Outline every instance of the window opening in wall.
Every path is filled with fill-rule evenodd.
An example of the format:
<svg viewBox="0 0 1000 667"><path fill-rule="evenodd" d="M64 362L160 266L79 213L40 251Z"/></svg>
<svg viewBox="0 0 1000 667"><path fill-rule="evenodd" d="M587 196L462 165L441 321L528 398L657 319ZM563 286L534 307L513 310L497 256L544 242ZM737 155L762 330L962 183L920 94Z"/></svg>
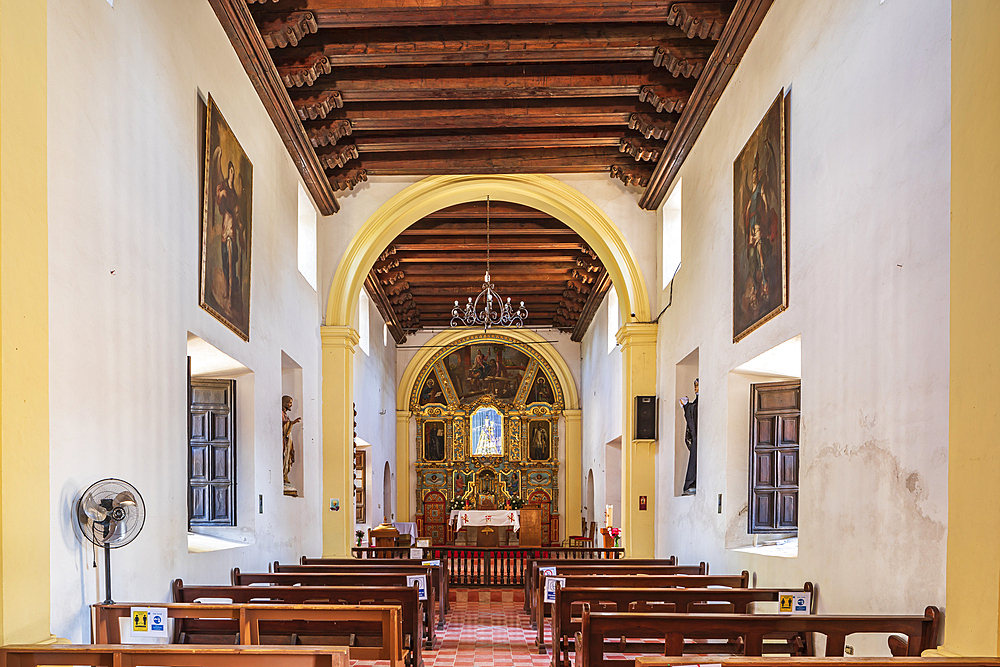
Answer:
<svg viewBox="0 0 1000 667"><path fill-rule="evenodd" d="M383 346L386 347L388 346L388 331L387 324L383 324Z"/></svg>
<svg viewBox="0 0 1000 667"><path fill-rule="evenodd" d="M664 289L669 285L681 264L681 235L682 231L681 190L682 182L679 180L663 206L662 213L662 254L661 261L662 285Z"/></svg>
<svg viewBox="0 0 1000 667"><path fill-rule="evenodd" d="M359 346L367 356L370 354L370 299L366 291L362 289L359 300L358 324L359 330Z"/></svg>
<svg viewBox="0 0 1000 667"><path fill-rule="evenodd" d="M298 218L297 241L297 254L298 268L300 272L314 290L317 289L317 212L303 186L300 182L298 188Z"/></svg>
<svg viewBox="0 0 1000 667"><path fill-rule="evenodd" d="M616 290L613 285L608 292L608 353L612 352L615 348L617 343L616 336L620 326L620 310L618 298Z"/></svg>
<svg viewBox="0 0 1000 667"><path fill-rule="evenodd" d="M382 491L383 495L382 507L383 521L394 521L394 516L391 505L392 492L391 485L391 470L388 462L386 462L383 471L383 487Z"/></svg>
<svg viewBox="0 0 1000 667"><path fill-rule="evenodd" d="M189 525L236 526L236 424L236 380L216 379L191 379L190 384L189 498Z"/></svg>
<svg viewBox="0 0 1000 667"><path fill-rule="evenodd" d="M749 529L750 534L796 533L798 526L798 492L799 438L801 423L801 393L800 380L788 382L754 384L751 388L750 480L749 497Z"/></svg>

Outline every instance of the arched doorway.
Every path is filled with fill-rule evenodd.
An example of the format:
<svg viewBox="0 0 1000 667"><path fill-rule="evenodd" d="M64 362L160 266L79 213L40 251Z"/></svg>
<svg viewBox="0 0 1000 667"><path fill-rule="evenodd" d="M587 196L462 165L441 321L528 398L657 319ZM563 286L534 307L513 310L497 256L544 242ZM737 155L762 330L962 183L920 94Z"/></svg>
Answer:
<svg viewBox="0 0 1000 667"><path fill-rule="evenodd" d="M387 461L384 466L383 477L383 487L382 492L383 496L382 505L382 512L385 520L391 521L393 518L392 506L391 471L389 463Z"/></svg>
<svg viewBox="0 0 1000 667"><path fill-rule="evenodd" d="M349 243L332 282L321 336L323 345L323 498L346 496L350 490L351 478L343 472L350 469L353 410L353 353L359 336L352 326L355 309L367 275L384 248L406 228L427 215L442 208L487 198L528 206L553 216L576 232L600 257L617 291L623 326L617 334L623 356L623 433L634 433L634 416L631 407L634 396L656 393L656 325L651 322L649 299L644 280L632 250L615 224L582 193L552 177L537 175L498 175L494 176L437 176L422 180L389 199L369 219ZM622 474L630 491L655 498L655 447L651 441L629 441ZM637 557L652 556L655 530L652 513L629 515L622 516L626 548ZM324 511L323 555L338 555L349 553L352 526L344 515ZM567 479L567 499L575 488L574 515L580 506L582 481L577 450L572 480ZM397 433L409 428L409 413L397 411ZM575 415L575 429L579 430L579 414Z"/></svg>
<svg viewBox="0 0 1000 667"><path fill-rule="evenodd" d="M595 521L595 483L593 469L589 469L587 480L586 501L586 520L588 528L591 523Z"/></svg>

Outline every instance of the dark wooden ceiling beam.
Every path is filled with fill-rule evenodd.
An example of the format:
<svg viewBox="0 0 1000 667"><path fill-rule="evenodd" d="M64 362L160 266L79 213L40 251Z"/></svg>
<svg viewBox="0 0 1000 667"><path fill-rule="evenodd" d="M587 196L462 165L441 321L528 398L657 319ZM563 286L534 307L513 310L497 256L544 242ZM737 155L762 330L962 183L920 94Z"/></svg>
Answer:
<svg viewBox="0 0 1000 667"><path fill-rule="evenodd" d="M390 334L398 345L406 342L406 335L400 323L396 311L390 302L382 286L372 270L365 280L365 289L386 324Z"/></svg>
<svg viewBox="0 0 1000 667"><path fill-rule="evenodd" d="M483 261L469 264L449 264L431 263L427 264L415 263L409 263L405 268L406 278L412 282L416 276L421 276L425 274L446 275L457 277L482 278L485 268L485 249L483 249ZM566 275L576 267L574 262L559 262L544 260L535 262L496 261L491 263L491 274L495 272L521 272L525 275L531 275L555 273Z"/></svg>
<svg viewBox="0 0 1000 667"><path fill-rule="evenodd" d="M606 270L602 267L585 302L573 328L571 339L576 342L581 342L604 298L611 285L611 280Z"/></svg>
<svg viewBox="0 0 1000 667"><path fill-rule="evenodd" d="M582 130L571 128L565 131L511 133L448 135L420 135L398 136L359 134L353 142L364 154L387 152L412 151L512 149L549 148L567 148L609 146L618 146L624 134L624 130L604 129Z"/></svg>
<svg viewBox="0 0 1000 667"><path fill-rule="evenodd" d="M321 213L326 216L336 213L340 207L331 184L327 178L295 109L286 93L284 85L269 56L267 47L244 0L209 0L260 98Z"/></svg>
<svg viewBox="0 0 1000 667"><path fill-rule="evenodd" d="M671 60L679 62L708 59L715 41L691 39L681 29L661 23L654 24L612 24L600 26L589 24L541 24L508 26L502 38L498 38L496 26L456 26L443 33L439 26L422 26L413 28L349 29L325 30L321 36L300 38L299 45L271 52L278 69L319 68L329 75L331 68L348 67L443 65L458 63L555 63L601 61L653 61L656 67L672 67Z"/></svg>
<svg viewBox="0 0 1000 667"><path fill-rule="evenodd" d="M282 48L290 46L296 46L307 34L317 33L318 27L314 13L307 11L295 11L287 14L272 16L258 23L258 29L265 44L269 49Z"/></svg>
<svg viewBox="0 0 1000 667"><path fill-rule="evenodd" d="M491 249L502 251L534 251L542 249L563 250L579 250L582 244L581 240L576 241L558 242L533 241L529 242L491 242ZM411 243L398 239L393 244L398 252L415 251L446 251L454 249L455 245L451 243Z"/></svg>
<svg viewBox="0 0 1000 667"><path fill-rule="evenodd" d="M635 159L622 153L616 148L580 148L576 149L506 151L502 150L463 152L398 153L365 155L360 158L360 165L371 176L419 174L425 175L463 173L497 174L502 173L595 173L607 171L616 165L624 167L634 165Z"/></svg>
<svg viewBox="0 0 1000 667"><path fill-rule="evenodd" d="M735 71L771 5L773 0L738 0L717 46L695 88L684 112L681 116L639 202L640 207L649 210L658 208L714 108Z"/></svg>
<svg viewBox="0 0 1000 667"><path fill-rule="evenodd" d="M478 267L480 263L477 252L472 256L470 253L476 251L479 240L477 238L477 245L469 245L463 248L461 252L432 252L404 253L397 256L401 265L413 265L435 263L447 263L452 264L463 263L467 265L474 264ZM493 252L491 247L491 260L498 263L513 261L532 262L552 262L569 263L570 268L576 267L577 254L565 251L552 251L548 253L537 252L533 253L527 252L505 253ZM461 253L465 253L464 260Z"/></svg>
<svg viewBox="0 0 1000 667"><path fill-rule="evenodd" d="M524 24L665 22L669 20L671 7L677 3L661 0L577 0L570 2L559 0L538 1L520 0L494 0L488 3L470 5L459 0L437 2L431 5L423 0L367 0L363 4L352 0L290 0L277 5L280 10L294 9L309 10L315 13L320 28L368 28L436 25L441 26L511 23ZM719 2L685 3L710 6L723 6L731 3ZM262 10L274 9L273 5L265 4Z"/></svg>

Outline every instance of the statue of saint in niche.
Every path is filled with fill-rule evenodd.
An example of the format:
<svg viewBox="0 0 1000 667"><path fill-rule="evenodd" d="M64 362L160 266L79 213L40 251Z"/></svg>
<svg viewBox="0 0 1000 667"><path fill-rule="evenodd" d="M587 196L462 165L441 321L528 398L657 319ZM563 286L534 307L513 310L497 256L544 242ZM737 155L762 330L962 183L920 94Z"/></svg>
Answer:
<svg viewBox="0 0 1000 667"><path fill-rule="evenodd" d="M444 449L445 433L444 422L426 422L424 428L424 459L427 461L443 461L445 457Z"/></svg>
<svg viewBox="0 0 1000 667"><path fill-rule="evenodd" d="M294 445L291 435L291 431L293 426L301 421L301 416L293 420L288 416L288 412L292 409L293 403L292 397L285 395L282 398L283 458L283 473L284 495L293 496L298 496L297 489L293 486L289 480L289 475L291 468L295 461Z"/></svg>
<svg viewBox="0 0 1000 667"><path fill-rule="evenodd" d="M686 396L678 400L683 410L686 424L685 443L689 451L689 457L683 489L683 495L694 495L696 491L697 449L697 418L698 410L697 406L699 387L699 381L695 378L694 385L695 398L691 400Z"/></svg>
<svg viewBox="0 0 1000 667"><path fill-rule="evenodd" d="M536 461L546 461L550 459L551 452L549 435L550 425L548 421L539 421L530 423L529 436L529 459Z"/></svg>

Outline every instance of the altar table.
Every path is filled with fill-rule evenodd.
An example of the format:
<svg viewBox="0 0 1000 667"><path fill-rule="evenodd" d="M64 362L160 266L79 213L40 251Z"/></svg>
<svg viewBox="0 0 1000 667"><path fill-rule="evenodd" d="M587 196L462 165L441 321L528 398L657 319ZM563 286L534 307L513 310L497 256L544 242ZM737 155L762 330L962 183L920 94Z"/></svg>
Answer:
<svg viewBox="0 0 1000 667"><path fill-rule="evenodd" d="M497 510L452 510L450 516L450 522L455 524L456 532L466 526L513 526L515 531L520 529L520 514L518 510L509 510L499 509Z"/></svg>

